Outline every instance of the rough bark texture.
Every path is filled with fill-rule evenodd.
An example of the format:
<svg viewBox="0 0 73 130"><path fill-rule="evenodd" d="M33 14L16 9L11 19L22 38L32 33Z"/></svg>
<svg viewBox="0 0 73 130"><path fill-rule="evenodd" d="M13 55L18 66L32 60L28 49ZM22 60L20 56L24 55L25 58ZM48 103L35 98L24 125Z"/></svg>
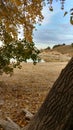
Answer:
<svg viewBox="0 0 73 130"><path fill-rule="evenodd" d="M33 119L30 123L28 127L27 126L26 130L73 130L73 57L68 64L65 68L66 69L63 69L59 77L54 84L51 90L47 96L44 102L39 110Z"/></svg>

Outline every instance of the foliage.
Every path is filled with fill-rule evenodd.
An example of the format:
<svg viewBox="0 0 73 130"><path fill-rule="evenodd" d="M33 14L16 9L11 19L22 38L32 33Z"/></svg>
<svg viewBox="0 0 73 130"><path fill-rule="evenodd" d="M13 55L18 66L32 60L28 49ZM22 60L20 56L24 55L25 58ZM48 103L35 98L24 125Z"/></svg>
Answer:
<svg viewBox="0 0 73 130"><path fill-rule="evenodd" d="M27 59L32 59L34 64L36 64L39 60L39 58L37 54L39 53L39 51L34 45L34 43L31 43L31 44L27 42L25 41L27 40L24 40L20 41L13 41L9 43L5 44L3 44L0 48L0 73L1 75L4 71L6 74L10 74L8 73L12 74L13 72L13 68L17 68L15 67L21 68L21 67L20 63L24 61L27 62Z"/></svg>
<svg viewBox="0 0 73 130"><path fill-rule="evenodd" d="M45 0L1 0L0 3L0 23L2 23L2 24L5 28L5 30L9 33L15 38L17 38L18 34L18 29L20 26L21 25L23 26L24 34L24 36L28 42L32 42L33 40L32 33L33 35L33 29L35 28L35 24L38 23L40 24L43 19L42 11L44 4ZM49 10L52 11L53 11L53 0L47 0L49 5ZM70 21L72 25L73 22L73 9L70 9ZM59 0L61 2L61 9L64 9L64 4L65 0ZM64 16L68 13L66 12L65 12ZM57 0L55 0L57 1L59 1Z"/></svg>
<svg viewBox="0 0 73 130"><path fill-rule="evenodd" d="M73 26L73 8L71 8L69 12L70 12L70 22ZM64 14L65 17L68 13L67 10Z"/></svg>
<svg viewBox="0 0 73 130"><path fill-rule="evenodd" d="M70 22L73 26L73 8L72 8L68 11L70 12L65 11L64 16L66 16L69 12L70 14ZM49 9L51 11L53 11L53 5L52 7L53 3L53 0L48 0L49 6L50 4ZM64 10L64 2L67 0L60 0L61 4L61 9ZM57 1L59 0L55 0Z"/></svg>
<svg viewBox="0 0 73 130"><path fill-rule="evenodd" d="M43 19L42 11L44 4L45 0L0 0L0 23L2 23L2 24L5 28L5 30L9 33L15 38L17 38L18 34L18 29L20 26L21 25L23 26L24 34L24 36L28 42L32 42L33 38L32 36L33 32L34 27L35 29L35 24L38 23L40 24ZM52 11L53 11L53 0L47 0L49 5L49 10ZM72 25L73 19L73 9L70 9L70 21ZM65 0L60 0L61 4L61 9L64 9L64 4ZM64 15L68 14L67 13L66 11Z"/></svg>
<svg viewBox="0 0 73 130"><path fill-rule="evenodd" d="M13 37L13 35L5 29L5 25L3 25L2 21L0 24L0 37L2 44L2 46L0 48L0 74L3 74L4 71L6 74L12 74L13 72L13 68L17 68L15 67L21 68L21 67L20 63L24 61L25 62L27 62L28 59L32 59L33 63L34 64L35 64L40 60L38 56L39 51L35 46L33 42L29 43L31 42L26 41L26 39L21 40L17 40L17 38ZM11 62L12 61L14 62Z"/></svg>
<svg viewBox="0 0 73 130"><path fill-rule="evenodd" d="M53 49L60 46L60 44L56 45L55 46L54 44Z"/></svg>
<svg viewBox="0 0 73 130"><path fill-rule="evenodd" d="M49 46L44 50L50 50L51 48Z"/></svg>
<svg viewBox="0 0 73 130"><path fill-rule="evenodd" d="M67 44L64 43L61 45L65 46Z"/></svg>
<svg viewBox="0 0 73 130"><path fill-rule="evenodd" d="M53 5L52 7L53 1L53 0L47 0L49 5L51 5L49 7L50 11L53 11ZM63 10L64 8L64 4L65 0L59 0L60 1L61 5L61 9ZM57 0L55 0L55 1L59 1Z"/></svg>
<svg viewBox="0 0 73 130"><path fill-rule="evenodd" d="M65 46L65 43L61 44L55 45L54 44L53 49L58 47L61 46Z"/></svg>
<svg viewBox="0 0 73 130"><path fill-rule="evenodd" d="M32 33L34 28L34 24L36 24L39 20L39 22L42 21L43 17L42 13L41 12L41 11L43 7L43 2L42 0L36 1L38 0L31 0L33 1L29 0L1 0L0 3L0 22L5 26L5 30L11 34L12 34L13 37L16 38L18 34L18 30L17 32L18 26L19 28L21 24L22 25L24 29L24 37L28 40L26 41L32 42Z"/></svg>
<svg viewBox="0 0 73 130"><path fill-rule="evenodd" d="M13 67L20 66L20 62L25 61L30 58L33 60L34 64L35 64L38 57L37 55L39 51L35 48L33 41L33 29L35 28L35 24L39 23L39 26L42 21L44 17L43 18L42 11L43 7L45 2L45 0L0 0L0 39L3 43L3 44L0 48L0 74L4 73L2 72L9 73L13 71ZM20 41L20 39L18 42L18 38L19 28L22 26L25 40ZM53 11L53 0L47 0L49 5L49 10L52 11ZM70 23L73 24L73 9L70 9ZM64 1L66 0L60 0L61 4L61 9L64 9ZM11 59L14 59L16 62L11 63ZM65 15L68 13L66 12L64 15Z"/></svg>
<svg viewBox="0 0 73 130"><path fill-rule="evenodd" d="M73 47L73 43L71 43L72 48Z"/></svg>

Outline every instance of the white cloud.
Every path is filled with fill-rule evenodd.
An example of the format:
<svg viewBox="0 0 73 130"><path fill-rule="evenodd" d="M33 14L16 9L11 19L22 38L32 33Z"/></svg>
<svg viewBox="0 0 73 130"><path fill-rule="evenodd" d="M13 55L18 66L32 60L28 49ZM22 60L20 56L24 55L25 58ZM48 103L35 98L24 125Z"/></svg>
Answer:
<svg viewBox="0 0 73 130"><path fill-rule="evenodd" d="M73 39L73 35L69 34L61 34L57 35L57 38L60 40L64 39L63 40Z"/></svg>
<svg viewBox="0 0 73 130"><path fill-rule="evenodd" d="M49 12L49 7L44 7L43 12L42 10L44 17L44 19L41 26L37 26L37 30L38 31L34 32L34 42L35 42L37 47L42 48L48 47L49 46L51 47L56 44L66 43L70 43L73 42L73 37L72 32L73 34L73 27L70 25L69 20L68 14L64 19L63 14L63 13L64 12L60 11L60 7L57 6L62 6L58 4L55 6L55 7L53 12Z"/></svg>

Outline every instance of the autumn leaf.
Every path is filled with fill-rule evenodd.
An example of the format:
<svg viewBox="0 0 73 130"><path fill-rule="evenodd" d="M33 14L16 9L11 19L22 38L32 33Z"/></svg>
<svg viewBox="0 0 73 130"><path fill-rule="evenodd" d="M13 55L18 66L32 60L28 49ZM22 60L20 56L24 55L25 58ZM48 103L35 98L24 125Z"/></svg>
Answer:
<svg viewBox="0 0 73 130"><path fill-rule="evenodd" d="M65 17L68 13L67 10L64 14Z"/></svg>

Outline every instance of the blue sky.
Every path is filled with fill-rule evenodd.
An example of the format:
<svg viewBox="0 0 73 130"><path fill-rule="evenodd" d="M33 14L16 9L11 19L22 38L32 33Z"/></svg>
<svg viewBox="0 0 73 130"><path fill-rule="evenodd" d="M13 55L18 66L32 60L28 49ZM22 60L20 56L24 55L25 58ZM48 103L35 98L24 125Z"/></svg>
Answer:
<svg viewBox="0 0 73 130"><path fill-rule="evenodd" d="M71 13L68 13L64 18L63 15L64 17L64 13L65 11L69 11L69 9L73 7L73 0L66 0L65 3L64 10L61 10L61 6L60 1L56 2L54 1L56 0L53 0L53 7L54 11L52 12L49 11L49 5L47 5L44 7L42 12L44 16L44 19L42 23L41 22L41 26L37 25L36 24L37 31L34 31L34 39L33 39L35 43L38 48L45 48L49 46L51 46L51 47L55 44L60 44L64 43L67 44L71 44L73 41L73 27L70 23L69 20L70 16L69 14Z"/></svg>

